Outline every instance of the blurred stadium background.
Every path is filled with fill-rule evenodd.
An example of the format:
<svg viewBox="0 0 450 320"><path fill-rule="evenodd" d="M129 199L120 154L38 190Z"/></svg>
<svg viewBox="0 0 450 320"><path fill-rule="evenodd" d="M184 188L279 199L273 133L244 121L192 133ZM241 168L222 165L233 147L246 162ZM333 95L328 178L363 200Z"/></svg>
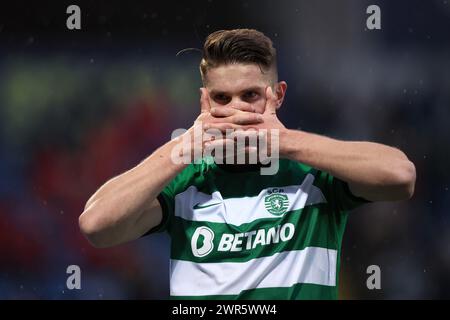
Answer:
<svg viewBox="0 0 450 320"><path fill-rule="evenodd" d="M218 29L245 27L257 28L272 38L278 50L280 77L288 82L287 99L280 113L281 120L288 126L344 139L375 141L402 148L416 165L418 176L415 196L411 201L372 204L355 210L351 215L344 240L340 284L340 298L345 299L423 299L450 298L450 226L449 222L450 182L448 151L450 144L450 5L448 0L412 1L235 1L204 0L176 2L72 1L1 4L0 20L0 299L159 299L168 297L168 263L169 237L156 234L113 249L93 249L80 234L77 221L87 199L107 179L136 164L169 138L173 129L189 127L199 111L199 53L191 52L176 56L179 50L189 47L200 48L206 35ZM82 14L82 31L68 31L65 27L66 9L69 4L79 4ZM369 4L378 4L382 11L382 31L365 30L366 9ZM66 290L66 267L72 264L80 265L82 272L82 290ZM366 268L373 264L380 265L382 274L381 290L368 291Z"/></svg>

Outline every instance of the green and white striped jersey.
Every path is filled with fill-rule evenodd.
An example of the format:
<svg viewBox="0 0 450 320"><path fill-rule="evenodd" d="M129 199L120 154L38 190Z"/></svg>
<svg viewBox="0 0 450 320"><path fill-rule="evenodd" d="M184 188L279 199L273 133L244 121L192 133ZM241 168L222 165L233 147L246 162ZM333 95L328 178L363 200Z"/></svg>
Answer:
<svg viewBox="0 0 450 320"><path fill-rule="evenodd" d="M167 231L171 237L170 270L170 296L174 299L337 299L337 292L341 244L347 218L347 211L368 201L352 195L346 183L327 173L293 161L281 159L278 173L274 175L261 175L259 170L240 172L230 172L205 158L201 164L191 164L165 187L158 197L163 211L163 222L150 232Z"/></svg>

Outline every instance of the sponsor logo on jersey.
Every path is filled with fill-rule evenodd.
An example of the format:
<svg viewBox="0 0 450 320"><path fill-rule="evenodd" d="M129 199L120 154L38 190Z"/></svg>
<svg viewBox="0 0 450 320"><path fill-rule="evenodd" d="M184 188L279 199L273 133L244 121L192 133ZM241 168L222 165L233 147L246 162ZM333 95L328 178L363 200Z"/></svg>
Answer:
<svg viewBox="0 0 450 320"><path fill-rule="evenodd" d="M194 233L191 239L191 246L192 252L195 257L202 257L206 256L213 250L214 246L213 241L215 236L213 231L207 227L203 226L197 228Z"/></svg>

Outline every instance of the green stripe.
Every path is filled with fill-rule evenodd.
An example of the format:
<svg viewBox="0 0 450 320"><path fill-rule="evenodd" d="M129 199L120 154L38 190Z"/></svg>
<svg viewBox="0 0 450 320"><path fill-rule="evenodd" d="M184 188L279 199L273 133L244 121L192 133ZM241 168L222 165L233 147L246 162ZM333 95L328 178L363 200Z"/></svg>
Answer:
<svg viewBox="0 0 450 320"><path fill-rule="evenodd" d="M208 222L189 221L179 217L173 217L169 233L172 239L171 250L171 259L183 260L201 263L228 262L244 262L259 257L270 256L279 252L294 250L300 250L311 246L324 248L338 250L341 241L346 219L342 220L343 223L337 226L332 213L328 211L325 203L313 206L309 206L303 209L289 212L283 216L275 219L269 219L265 218L237 226L229 224ZM266 230L266 236L268 229L291 222L295 227L295 232L293 237L289 240L284 242L280 239L278 243L274 243L266 245L257 245L254 249L246 250L247 238L243 237L241 246L243 251L228 252L217 251L221 238L224 233L231 234L243 233L255 230L262 229ZM196 229L201 226L205 226L211 229L215 234L213 242L214 248L211 253L204 257L195 257L192 252L191 245L191 239ZM255 236L253 236L252 243L255 239Z"/></svg>
<svg viewBox="0 0 450 320"><path fill-rule="evenodd" d="M332 286L334 287L312 284L297 284L293 286L285 288L259 288L242 291L239 295L223 295L201 296L171 296L170 299L175 300L235 300L239 299L246 300L319 300L333 300L337 299L337 286Z"/></svg>

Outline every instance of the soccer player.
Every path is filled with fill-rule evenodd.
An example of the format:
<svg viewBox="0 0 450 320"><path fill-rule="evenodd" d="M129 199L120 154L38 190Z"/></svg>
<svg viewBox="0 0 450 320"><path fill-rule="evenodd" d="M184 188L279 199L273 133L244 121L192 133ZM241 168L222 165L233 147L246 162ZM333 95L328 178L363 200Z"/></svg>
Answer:
<svg viewBox="0 0 450 320"><path fill-rule="evenodd" d="M153 232L167 231L171 237L170 294L172 298L195 299L337 299L337 292L341 244L349 210L369 202L409 199L414 191L416 175L413 163L398 149L377 143L342 141L298 130L287 129L278 118L276 112L282 104L287 88L286 82L278 81L276 52L270 39L259 31L248 29L221 30L210 34L205 41L200 68L203 84L200 101L201 112L193 126L182 135L166 143L135 167L108 181L88 200L79 220L80 229L95 247L108 247L127 242ZM274 175L262 175L260 170L263 164L221 164L208 157L192 158L191 164L174 161L173 155L191 156L212 146L225 146L231 139L224 136L208 143L192 144L188 150L179 147L181 142L194 140L194 132L214 129L224 131L229 128L236 130L276 130L278 134L279 168Z"/></svg>

